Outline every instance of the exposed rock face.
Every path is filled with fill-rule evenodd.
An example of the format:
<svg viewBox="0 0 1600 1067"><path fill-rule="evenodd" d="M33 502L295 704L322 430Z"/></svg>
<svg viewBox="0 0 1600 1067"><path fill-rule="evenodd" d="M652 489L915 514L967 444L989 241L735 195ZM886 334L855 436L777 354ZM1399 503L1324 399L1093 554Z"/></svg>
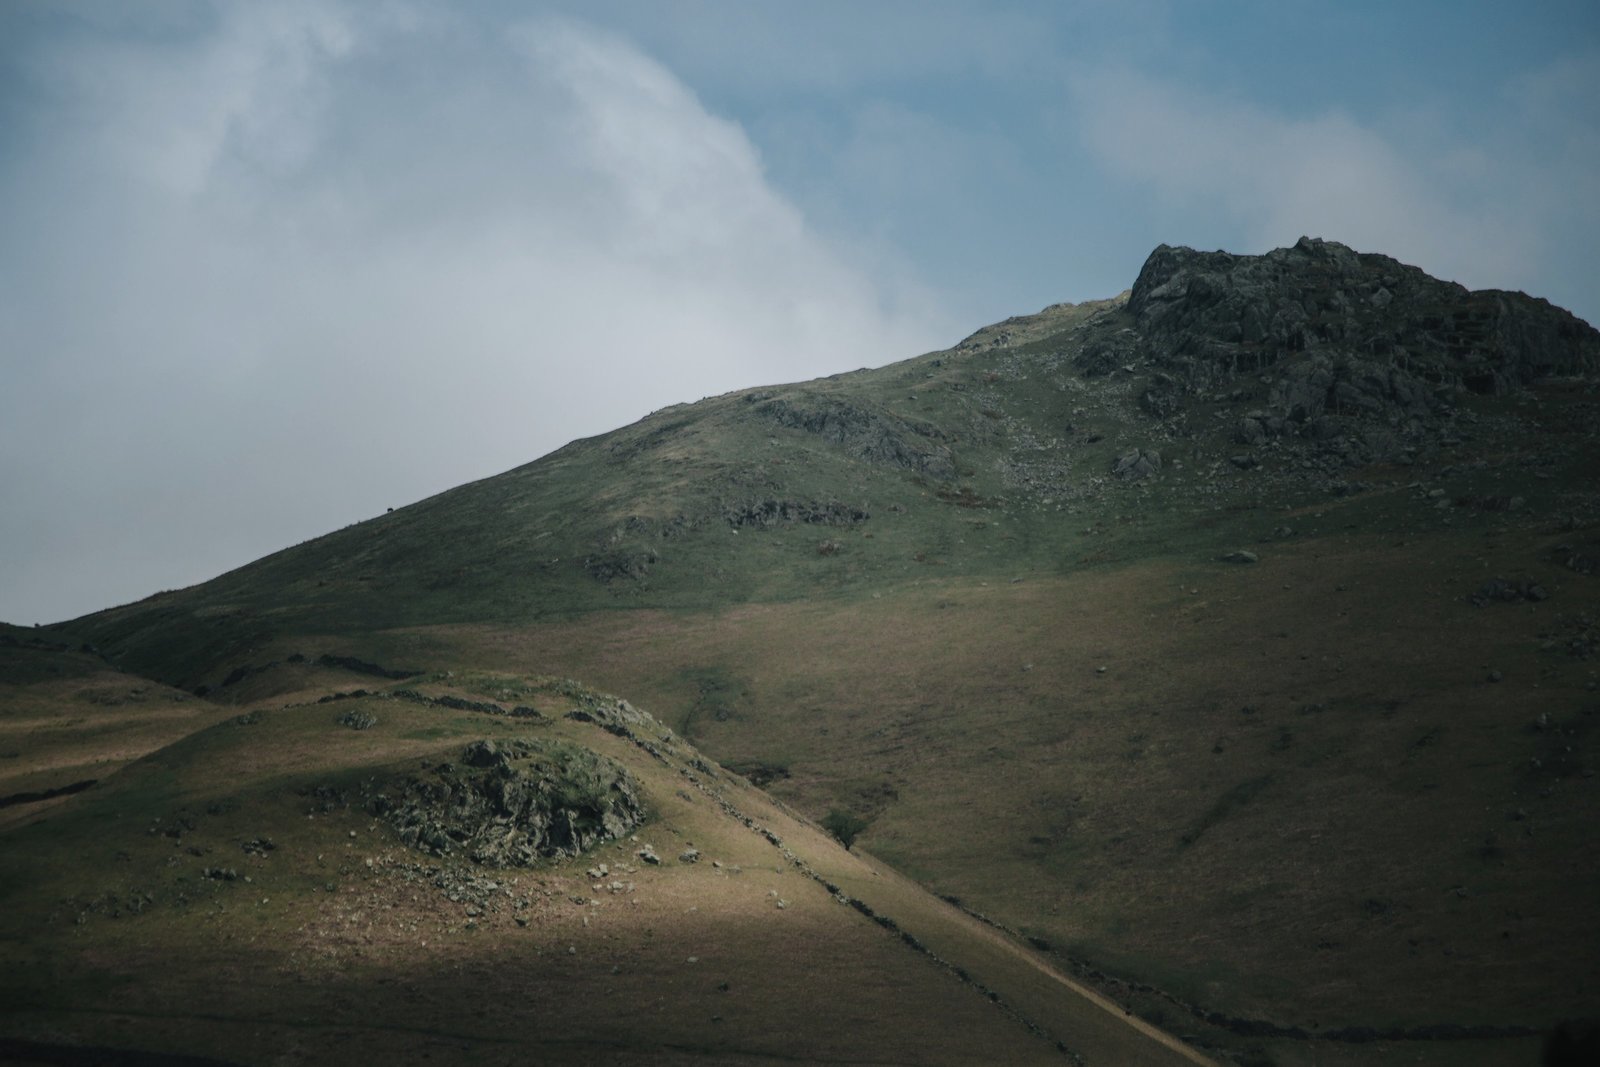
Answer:
<svg viewBox="0 0 1600 1067"><path fill-rule="evenodd" d="M660 724L647 713L636 708L624 699L616 701L589 699L581 702L579 706L567 712L566 717L575 721L595 723L613 734L624 737L632 737L635 730L657 730Z"/></svg>
<svg viewBox="0 0 1600 1067"><path fill-rule="evenodd" d="M1439 404L1438 388L1460 386L1477 393L1497 393L1543 376L1592 374L1600 369L1600 332L1542 299L1496 290L1472 292L1380 254L1360 254L1338 243L1303 237L1296 245L1255 257L1160 246L1148 258L1130 295L1128 309L1136 323L1138 348L1191 391L1213 387L1227 375L1279 367L1270 399L1271 415L1302 424L1323 415L1423 414ZM1087 372L1123 358L1133 339L1109 336L1085 356ZM1156 395L1147 406L1165 408L1172 402Z"/></svg>
<svg viewBox="0 0 1600 1067"><path fill-rule="evenodd" d="M871 516L864 510L836 502L821 503L800 501L767 499L756 503L733 506L726 509L724 517L730 526L765 528L788 523L801 523L836 526L853 525L866 521Z"/></svg>
<svg viewBox="0 0 1600 1067"><path fill-rule="evenodd" d="M369 799L369 810L393 824L406 844L437 856L463 854L477 863L505 867L530 865L540 859L575 855L632 831L646 815L637 782L623 766L586 748L562 742L520 739L472 742L462 752L460 765L442 764L426 775L391 782Z"/></svg>
<svg viewBox="0 0 1600 1067"><path fill-rule="evenodd" d="M889 413L825 396L800 394L774 398L767 394L751 394L746 400L757 405L756 411L779 425L812 433L865 461L909 469L938 480L949 480L955 477L955 466L949 449L943 442L947 435L935 425L914 422Z"/></svg>

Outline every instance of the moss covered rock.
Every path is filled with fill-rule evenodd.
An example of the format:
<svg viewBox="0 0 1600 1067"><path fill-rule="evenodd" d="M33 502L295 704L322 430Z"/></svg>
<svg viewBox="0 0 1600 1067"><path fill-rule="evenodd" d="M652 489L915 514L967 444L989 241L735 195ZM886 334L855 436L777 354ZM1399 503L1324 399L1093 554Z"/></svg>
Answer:
<svg viewBox="0 0 1600 1067"><path fill-rule="evenodd" d="M369 799L369 810L392 824L407 845L437 856L463 855L480 864L503 867L528 866L539 860L573 856L634 830L646 816L637 780L619 763L581 746L563 742L532 739L475 740L464 749L458 763L442 763L424 774L391 781Z"/></svg>

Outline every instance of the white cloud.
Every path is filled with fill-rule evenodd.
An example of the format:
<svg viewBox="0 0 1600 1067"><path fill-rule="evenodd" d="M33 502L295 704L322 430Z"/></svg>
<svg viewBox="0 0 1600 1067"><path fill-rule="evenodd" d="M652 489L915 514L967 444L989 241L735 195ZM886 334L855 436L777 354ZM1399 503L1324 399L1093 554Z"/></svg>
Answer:
<svg viewBox="0 0 1600 1067"><path fill-rule="evenodd" d="M0 165L0 229L13 235L0 250L0 358L16 388L0 397L1 617L17 622L64 616L202 578L271 550L621 424L663 405L739 387L886 362L950 342L957 333L913 282L868 276L767 184L758 154L738 126L709 113L671 73L623 41L577 21L535 20L509 30L401 6L219 5L211 22L159 37L79 33L30 58L31 91L15 103L17 157Z"/></svg>
<svg viewBox="0 0 1600 1067"><path fill-rule="evenodd" d="M55 83L75 95L80 109L75 116L88 128L99 153L84 162L108 164L179 195L195 194L207 186L225 152L236 152L265 170L288 169L301 162L308 149L309 117L304 110L314 103L320 71L349 51L353 37L347 20L336 10L292 0L282 4L241 6L229 14L204 46L160 42L132 48L112 38L94 38L66 43L55 57Z"/></svg>
<svg viewBox="0 0 1600 1067"><path fill-rule="evenodd" d="M1306 234L1338 240L1362 250L1383 252L1473 287L1526 285L1534 275L1542 235L1526 224L1526 205L1504 195L1514 184L1497 173L1503 165L1477 141L1410 142L1334 109L1309 117L1289 115L1257 103L1178 88L1129 70L1087 70L1073 80L1074 116L1091 150L1110 168L1150 190L1165 208L1198 220L1196 241L1218 234L1242 234L1250 252L1285 245Z"/></svg>

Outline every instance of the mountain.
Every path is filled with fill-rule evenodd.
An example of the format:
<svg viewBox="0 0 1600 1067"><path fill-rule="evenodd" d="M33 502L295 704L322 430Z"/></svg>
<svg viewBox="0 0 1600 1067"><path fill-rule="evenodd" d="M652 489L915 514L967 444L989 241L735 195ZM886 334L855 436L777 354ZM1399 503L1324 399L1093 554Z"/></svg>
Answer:
<svg viewBox="0 0 1600 1067"><path fill-rule="evenodd" d="M42 855L126 810L157 811L153 782L199 774L227 812L231 788L269 790L285 816L314 776L419 758L458 764L471 741L515 739L517 688L553 739L621 760L670 828L711 840L723 824L669 819L678 773L760 820L849 899L872 901L842 880L910 876L899 911L957 925L945 962L1008 1007L1007 1027L1090 1062L1152 1062L1160 1029L1215 1057L1258 1063L1531 1062L1552 1026L1590 1012L1600 977L1600 848L1594 840L1600 532L1600 333L1568 313L1522 293L1471 292L1388 258L1305 238L1261 257L1160 246L1123 296L1007 319L942 352L803 384L755 388L659 411L636 424L276 554L206 583L40 630L7 634L15 665L68 656L94 685L18 670L12 697L85 722L57 729L57 772L17 741L18 795L100 780L99 786L17 804L21 824L0 845ZM94 756L126 769L93 775L69 747L112 727L82 703L136 677L145 740ZM629 746L564 716L617 692L655 716ZM1085 1051L1086 1014L1051 1015L1099 996L1150 1023ZM366 797L350 793L383 870L414 862ZM888 1058L924 1059L951 1037L890 1049L845 1026L837 1040ZM793 946L724 932L752 972ZM671 1054L702 1052L706 1023L683 1004ZM902 1011L966 1028L921 986ZM72 867L69 851L52 863L77 900L98 877ZM133 943L91 914L87 922L114 957ZM379 720L371 732L329 725L344 705ZM830 846L813 821L858 831L853 852ZM616 1054L635 1056L658 1031L646 1017ZM829 923L817 944L853 944L863 928ZM43 894L13 879L0 892L44 911ZM865 998L867 979L842 989L817 979L793 987ZM61 980L72 990L110 980L86 964ZM168 918L160 934L188 945L190 919ZM259 714L283 727L242 733L235 717ZM359 964L373 981L400 957ZM843 1055L813 1042L800 1059ZM298 897L301 920L328 902ZM747 1035L728 1054L755 1055Z"/></svg>

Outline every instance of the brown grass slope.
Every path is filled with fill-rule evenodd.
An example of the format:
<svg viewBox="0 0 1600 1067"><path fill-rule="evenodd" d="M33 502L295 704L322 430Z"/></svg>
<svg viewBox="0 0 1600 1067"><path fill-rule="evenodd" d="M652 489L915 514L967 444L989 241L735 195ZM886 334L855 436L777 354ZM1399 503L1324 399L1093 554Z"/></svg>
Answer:
<svg viewBox="0 0 1600 1067"><path fill-rule="evenodd" d="M189 693L120 672L92 650L71 647L15 626L0 630L0 828L105 779L125 764L231 714Z"/></svg>
<svg viewBox="0 0 1600 1067"><path fill-rule="evenodd" d="M565 681L478 675L416 679L335 703L268 701L149 754L90 789L0 832L0 1053L89 1063L90 1049L246 1063L370 1061L504 1063L1198 1063L1211 1062L1100 1000L1032 952L837 843L646 718L619 735L564 713L616 705ZM576 857L506 870L408 849L367 800L421 766L457 759L468 740L521 738L577 744L625 765L640 781L650 817L626 838ZM354 714L377 720L359 731L340 723Z"/></svg>

